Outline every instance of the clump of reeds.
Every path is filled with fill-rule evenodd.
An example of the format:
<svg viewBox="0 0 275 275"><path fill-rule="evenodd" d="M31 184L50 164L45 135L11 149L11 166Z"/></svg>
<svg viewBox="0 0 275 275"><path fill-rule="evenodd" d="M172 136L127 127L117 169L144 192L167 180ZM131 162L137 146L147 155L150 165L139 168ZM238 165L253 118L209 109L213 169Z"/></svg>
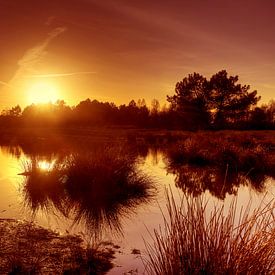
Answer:
<svg viewBox="0 0 275 275"><path fill-rule="evenodd" d="M35 212L39 209L49 209L52 205L61 210L62 208L64 193L64 189L62 185L63 171L64 168L62 164L56 162L50 170L46 170L40 169L38 159L34 158L29 161L23 162L23 166L24 172L21 174L25 176L23 188L25 203L31 209Z"/></svg>
<svg viewBox="0 0 275 275"><path fill-rule="evenodd" d="M169 169L175 171L186 165L194 167L204 167L216 169L223 175L239 175L248 180L252 186L258 189L264 186L264 180L268 177L275 178L274 170L275 171L274 151L273 151L259 140L249 139L245 136L236 137L211 135L207 136L198 134L177 143L167 149L167 161ZM223 184L224 180L220 183Z"/></svg>
<svg viewBox="0 0 275 275"><path fill-rule="evenodd" d="M208 213L208 206L204 199L200 198L184 198L181 204L177 205L173 197L167 195L168 218L164 217L164 228L158 231L154 230L153 240L153 244L146 243L148 256L146 260L146 269L148 274L250 274L272 274L275 270L275 238L274 201L264 205L260 206L255 210L251 211L251 203L238 214L236 200L233 200L228 210L223 206L215 207Z"/></svg>
<svg viewBox="0 0 275 275"><path fill-rule="evenodd" d="M268 161L270 155L272 155L271 151L262 143L252 140L247 140L245 137L234 140L233 139L226 137L198 135L192 136L169 147L167 151L169 160L171 164L175 165L188 164L200 166L205 166L214 165L223 167L229 165L232 169L236 169L240 171L252 169L261 171L264 169L269 172L274 167L274 163ZM249 142L249 146L245 145ZM257 161L261 158L261 162Z"/></svg>
<svg viewBox="0 0 275 275"><path fill-rule="evenodd" d="M120 150L113 148L108 148L101 151L96 151L91 154L79 155L71 156L65 164L66 176L66 180L64 184L68 198L71 210L75 215L75 222L85 220L89 227L97 231L101 231L107 225L112 229L121 230L120 217L126 216L130 213L140 204L148 201L154 193L154 189L152 184L152 180L142 172L137 170L135 159L130 155Z"/></svg>
<svg viewBox="0 0 275 275"><path fill-rule="evenodd" d="M212 161L212 155L210 154L211 150L208 150L212 147L210 147L210 143L206 143L202 141L199 137L192 137L186 139L178 144L177 148L173 147L168 152L171 157L171 160L173 164L188 164L198 166L205 166L209 165Z"/></svg>
<svg viewBox="0 0 275 275"><path fill-rule="evenodd" d="M34 159L24 165L25 172L21 174L25 176L23 188L26 205L30 207L34 212L39 209L50 210L59 210L63 215L72 217L75 223L84 222L90 230L100 233L106 229L114 229L118 232L121 232L121 218L126 217L134 212L137 206L150 200L156 191L153 185L152 179L140 171L137 167L134 156L119 148L110 147L80 154L73 154L69 156L61 162L56 161L49 171L39 170L38 161Z"/></svg>

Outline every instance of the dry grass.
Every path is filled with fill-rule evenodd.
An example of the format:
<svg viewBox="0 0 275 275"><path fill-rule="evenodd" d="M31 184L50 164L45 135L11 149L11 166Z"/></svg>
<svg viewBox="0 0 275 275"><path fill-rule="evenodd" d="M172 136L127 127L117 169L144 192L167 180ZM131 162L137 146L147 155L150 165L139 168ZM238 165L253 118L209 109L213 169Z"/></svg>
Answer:
<svg viewBox="0 0 275 275"><path fill-rule="evenodd" d="M197 134L176 143L167 149L167 163L168 169L176 172L186 165L192 167L198 167L215 169L221 175L239 176L248 180L252 186L257 188L260 186L264 186L264 182L267 177L275 178L275 146L274 148L275 139L263 139L263 137L255 137L252 135L231 133L229 134L221 133L219 136L218 133L206 135L205 133L202 134ZM223 179L221 183L223 185Z"/></svg>
<svg viewBox="0 0 275 275"><path fill-rule="evenodd" d="M172 195L167 195L168 218L164 217L165 224L163 229L155 230L153 238L153 244L146 243L148 256L145 261L146 263L146 270L148 274L229 274L274 274L275 270L275 227L274 212L275 206L273 201L267 204L263 204L254 211L251 210L251 203L239 213L237 213L237 203L234 199L226 212L224 206L216 207L209 214L207 203L203 198L183 198L181 205L177 205Z"/></svg>
<svg viewBox="0 0 275 275"><path fill-rule="evenodd" d="M104 274L113 267L113 262L115 250L113 244L98 243L92 247L84 245L83 240L78 236L68 235L62 236L50 230L48 230L31 223L21 221L0 219L0 274L80 274Z"/></svg>
<svg viewBox="0 0 275 275"><path fill-rule="evenodd" d="M66 173L67 179L65 183L65 187L68 195L69 203L71 207L70 212L75 213L75 222L85 221L87 226L98 232L102 231L108 227L112 230L122 233L121 218L130 216L140 204L146 203L150 201L154 195L155 191L152 180L146 175L138 170L134 158L117 148L107 148L107 149L86 155L74 155L66 165Z"/></svg>
<svg viewBox="0 0 275 275"><path fill-rule="evenodd" d="M274 153L275 139L266 140L254 137L253 135L249 135L232 133L232 135L223 133L217 134L210 134L203 133L192 135L185 139L179 141L172 146L169 147L167 151L170 158L171 163L178 164L188 163L200 166L211 165L223 166L228 164L231 169L237 169L241 171L253 168L257 170L262 171L261 169L272 170L269 168L274 168L275 163L271 160ZM260 158L261 160L261 165L256 161Z"/></svg>
<svg viewBox="0 0 275 275"><path fill-rule="evenodd" d="M32 209L33 213L40 209L53 211L57 210L66 217L72 217L75 224L84 223L89 230L99 234L102 232L111 230L117 233L122 233L122 219L129 216L134 213L137 207L150 201L155 194L155 188L152 180L138 169L135 158L120 148L114 148L113 147L80 154L73 154L69 156L64 160L60 162L56 161L53 167L48 171L43 171L39 168L36 160L26 163L24 166L26 176L23 185L23 192L27 208Z"/></svg>
<svg viewBox="0 0 275 275"><path fill-rule="evenodd" d="M63 175L64 165L56 162L53 166L49 171L40 169L38 159L34 158L29 161L24 161L22 164L24 172L21 174L25 176L24 180L23 191L26 206L27 204L30 209L36 210L35 211L39 209L46 210L53 207L53 206L65 213L65 209L63 210L63 205L64 203L63 198L65 195L65 191L62 185L62 179Z"/></svg>

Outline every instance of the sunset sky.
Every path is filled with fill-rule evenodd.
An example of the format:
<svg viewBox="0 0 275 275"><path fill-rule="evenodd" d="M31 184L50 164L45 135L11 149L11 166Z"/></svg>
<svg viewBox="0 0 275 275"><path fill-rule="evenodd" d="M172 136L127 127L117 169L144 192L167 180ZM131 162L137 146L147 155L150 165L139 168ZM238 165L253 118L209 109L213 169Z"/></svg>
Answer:
<svg viewBox="0 0 275 275"><path fill-rule="evenodd" d="M239 74L241 83L248 84L262 96L261 102L265 103L275 97L275 0L194 0L190 1L138 0L51 0L0 0L0 109L13 106L18 103L23 107L32 102L63 99L70 105L76 104L81 100L88 98L114 102L118 104L127 103L132 99L144 98L149 105L154 97L165 103L167 94L173 94L175 83L180 80L189 73L198 72L208 77L222 69L227 69L230 74Z"/></svg>

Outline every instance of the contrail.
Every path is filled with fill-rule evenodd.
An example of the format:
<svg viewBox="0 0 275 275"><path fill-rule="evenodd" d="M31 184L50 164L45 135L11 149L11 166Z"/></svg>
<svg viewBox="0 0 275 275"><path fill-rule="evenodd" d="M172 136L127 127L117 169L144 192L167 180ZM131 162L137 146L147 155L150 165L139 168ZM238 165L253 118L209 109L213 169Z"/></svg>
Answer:
<svg viewBox="0 0 275 275"><path fill-rule="evenodd" d="M92 74L96 74L96 72L88 71L87 72L83 71L84 72L77 72L63 73L59 73L43 74L36 74L28 76L25 77L32 78L45 78L58 77L62 77L78 75Z"/></svg>

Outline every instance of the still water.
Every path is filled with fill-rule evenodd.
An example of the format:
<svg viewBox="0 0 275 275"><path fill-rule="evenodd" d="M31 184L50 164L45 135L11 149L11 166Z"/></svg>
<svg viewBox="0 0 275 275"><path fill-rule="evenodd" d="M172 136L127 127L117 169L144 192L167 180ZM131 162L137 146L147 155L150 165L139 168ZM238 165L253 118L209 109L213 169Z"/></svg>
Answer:
<svg viewBox="0 0 275 275"><path fill-rule="evenodd" d="M83 190L78 194L78 190L67 191L60 190L54 186L41 186L37 190L37 183L26 180L29 175L22 175L34 162L38 169L47 173L55 169L57 163L62 164L66 158L72 154L81 155L85 152L70 148L53 148L47 147L29 150L21 146L2 146L0 154L1 169L0 174L0 218L11 218L30 221L34 221L39 225L62 233L80 234L87 243L96 236L103 241L110 241L119 247L116 252L115 267L108 274L142 274L144 270L144 265L139 253L133 254L134 249L144 255L145 249L144 241L152 242L151 235L154 229L158 229L163 223L163 216L166 212L166 191L170 189L178 203L183 192L189 196L196 196L203 195L208 202L209 210L213 205L222 204L229 205L233 197L237 196L239 209L250 201L252 202L252 208L273 198L275 193L275 180L267 176L255 185L249 180L243 177L225 178L221 172L210 169L186 166L178 167L171 167L167 154L162 149L148 146L133 152L135 168L145 177L140 180L149 179L150 185L144 185L145 189L150 188L149 194L143 187L142 183L138 189L133 190L124 185L123 194L117 193L112 197L112 192L118 192L100 182L103 187L95 190L96 194L89 193L89 198L82 200L81 196L86 196ZM104 174L104 169L98 172ZM109 147L106 143L103 147Z"/></svg>

